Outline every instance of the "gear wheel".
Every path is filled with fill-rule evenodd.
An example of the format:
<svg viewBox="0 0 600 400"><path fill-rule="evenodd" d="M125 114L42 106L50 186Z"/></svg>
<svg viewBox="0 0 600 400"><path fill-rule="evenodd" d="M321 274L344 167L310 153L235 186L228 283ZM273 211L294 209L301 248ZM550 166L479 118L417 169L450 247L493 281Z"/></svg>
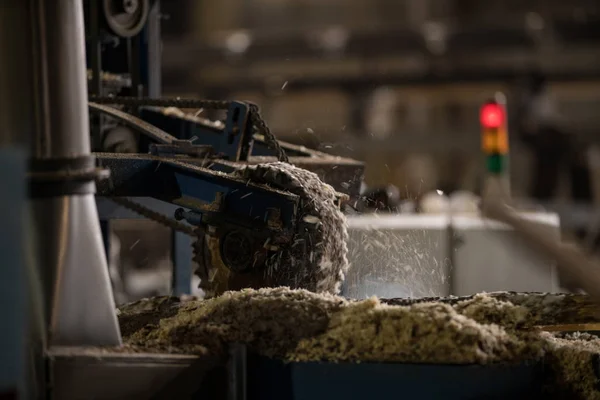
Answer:
<svg viewBox="0 0 600 400"><path fill-rule="evenodd" d="M249 287L256 288L260 287L281 286L318 292L338 293L348 267L347 252L347 240L348 236L345 218L338 205L338 194L331 186L321 181L316 174L283 162L245 166L237 171L238 175L250 181L293 193L301 198L300 208L297 217L297 230L290 244L267 257L262 268L249 273L240 274L226 268L214 257L220 257L221 245L215 237L205 233L199 234L198 239L194 244L194 260L199 266L195 274L201 279L200 287L209 296L217 295L227 290L236 290Z"/></svg>

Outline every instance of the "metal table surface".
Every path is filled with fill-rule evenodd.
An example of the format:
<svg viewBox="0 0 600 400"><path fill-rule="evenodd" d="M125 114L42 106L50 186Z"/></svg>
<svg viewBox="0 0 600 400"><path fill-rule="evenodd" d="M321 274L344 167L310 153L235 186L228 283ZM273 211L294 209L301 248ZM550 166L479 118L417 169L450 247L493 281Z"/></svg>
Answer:
<svg viewBox="0 0 600 400"><path fill-rule="evenodd" d="M49 367L49 386L50 398L60 400L92 398L96 400L107 399L147 399L156 398L163 388L191 367L199 358L195 356L162 354L130 353L121 353L95 348L56 347L49 350L47 356ZM196 381L187 383L200 385L202 378L200 373ZM194 392L195 388L189 389Z"/></svg>

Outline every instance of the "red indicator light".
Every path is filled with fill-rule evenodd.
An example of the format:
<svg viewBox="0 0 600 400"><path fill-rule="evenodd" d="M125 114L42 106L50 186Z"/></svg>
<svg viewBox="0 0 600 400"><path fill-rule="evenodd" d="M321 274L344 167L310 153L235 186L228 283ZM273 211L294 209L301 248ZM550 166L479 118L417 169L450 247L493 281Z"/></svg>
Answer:
<svg viewBox="0 0 600 400"><path fill-rule="evenodd" d="M484 105L481 109L480 116L480 122L484 128L499 128L503 125L504 121L504 112L503 107L495 103L489 103Z"/></svg>

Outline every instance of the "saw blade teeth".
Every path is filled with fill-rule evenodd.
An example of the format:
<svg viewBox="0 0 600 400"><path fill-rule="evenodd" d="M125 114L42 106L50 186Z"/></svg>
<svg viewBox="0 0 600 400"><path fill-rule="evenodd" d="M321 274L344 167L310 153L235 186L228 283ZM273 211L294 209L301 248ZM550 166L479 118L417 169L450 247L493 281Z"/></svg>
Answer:
<svg viewBox="0 0 600 400"><path fill-rule="evenodd" d="M194 275L197 276L200 280L199 288L203 289L205 292L208 288L208 278L206 262L204 251L204 237L203 239L204 231L200 227L196 227L194 232L196 239L192 243L192 249L193 255L192 260L197 266L194 271Z"/></svg>
<svg viewBox="0 0 600 400"><path fill-rule="evenodd" d="M270 260L270 270L287 280L286 284L314 291L337 292L348 268L346 239L348 235L345 218L335 205L336 192L331 186L321 181L315 173L285 163L277 162L273 163L255 165L240 172L245 178L299 195L300 197L301 210L298 216L300 222L306 215L328 222L324 228L321 223L314 229L300 229L286 254L278 254Z"/></svg>

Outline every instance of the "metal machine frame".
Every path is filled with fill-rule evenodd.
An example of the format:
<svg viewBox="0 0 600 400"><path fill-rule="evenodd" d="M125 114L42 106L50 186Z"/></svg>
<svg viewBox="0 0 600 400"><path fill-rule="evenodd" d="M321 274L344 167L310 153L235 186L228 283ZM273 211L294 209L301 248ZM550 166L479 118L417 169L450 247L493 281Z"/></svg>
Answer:
<svg viewBox="0 0 600 400"><path fill-rule="evenodd" d="M263 196L242 197L235 201L231 195L237 190L237 181L221 174L234 172L243 166L281 160L314 172L341 193L358 196L364 165L360 162L333 156L290 144L277 141L260 116L258 106L243 102L159 99L160 93L160 53L156 51L160 28L160 0L149 1L148 21L136 35L121 37L110 29L109 19L94 1L89 1L87 10L88 34L88 66L91 70L90 107L92 114L92 140L100 150L103 140L103 135L115 127L131 127L137 136L137 156L121 154L117 157L103 153L96 153L99 164L112 170L111 186L100 186L99 196L123 196L160 199L162 203L144 201L154 212L146 211L146 217L155 216L158 210L173 212L167 203L191 206L190 211L197 213L201 211L198 200L209 203L224 195L230 204L249 204L254 213L265 207L258 202ZM175 294L186 294L191 292L191 274L190 241L183 233L190 229L171 222L167 225L173 228L172 254L173 268L172 288ZM131 213L123 210L117 211L114 206L99 197L97 202L107 249L111 219L132 217ZM212 121L179 112L169 112L165 107L204 109L226 111L225 121ZM159 176L176 183L159 195L153 188L155 180ZM292 212L279 212L285 226L291 227ZM99 70L107 57L111 57L110 71ZM151 165L159 165L161 170L149 173L147 180L141 171L151 171ZM195 224L201 219L188 213L181 214L189 217L188 222ZM181 172L184 163L190 180L183 182ZM123 48L120 52L106 43L114 43ZM108 95L124 95L130 96L116 99ZM275 205L274 200L268 203L272 209Z"/></svg>

